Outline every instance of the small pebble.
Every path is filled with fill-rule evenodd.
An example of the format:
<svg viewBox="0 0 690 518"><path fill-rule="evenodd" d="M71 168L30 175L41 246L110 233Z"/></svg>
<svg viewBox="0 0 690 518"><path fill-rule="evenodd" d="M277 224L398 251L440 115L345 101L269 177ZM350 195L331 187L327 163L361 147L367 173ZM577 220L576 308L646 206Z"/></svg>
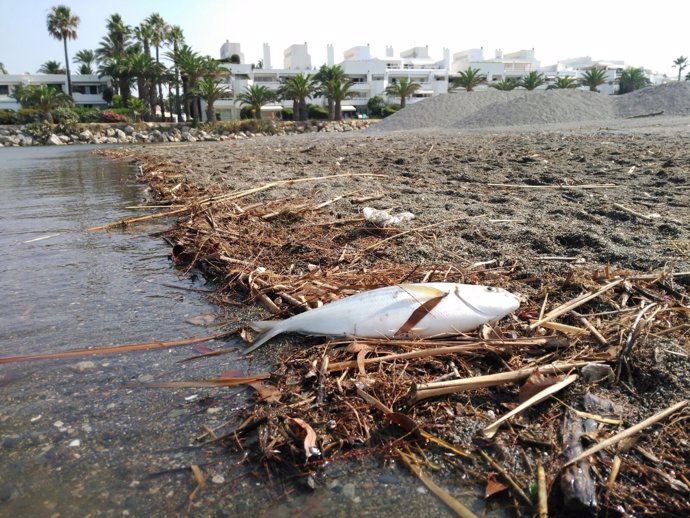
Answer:
<svg viewBox="0 0 690 518"><path fill-rule="evenodd" d="M96 364L94 362L90 361L82 361L73 365L72 368L75 371L80 372L84 372L90 370L92 370L96 368Z"/></svg>
<svg viewBox="0 0 690 518"><path fill-rule="evenodd" d="M225 478L221 475L219 474L215 474L211 479L212 482L216 484L221 484L225 482Z"/></svg>

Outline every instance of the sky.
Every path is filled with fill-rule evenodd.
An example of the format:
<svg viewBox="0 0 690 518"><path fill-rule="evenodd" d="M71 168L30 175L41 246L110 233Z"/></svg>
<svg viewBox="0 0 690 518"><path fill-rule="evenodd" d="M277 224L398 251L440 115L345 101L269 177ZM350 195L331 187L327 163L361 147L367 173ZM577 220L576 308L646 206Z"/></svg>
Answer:
<svg viewBox="0 0 690 518"><path fill-rule="evenodd" d="M598 60L623 60L626 64L677 77L678 69L673 67L673 61L680 56L690 56L690 2L671 0L650 2L591 0L559 1L501 0L465 2L455 0L339 2L291 0L120 0L113 2L90 0L0 0L0 60L11 73L35 72L47 60L64 61L62 43L49 37L46 28L46 18L52 6L62 3L80 17L77 40L67 42L71 58L80 49L95 49L104 35L106 18L117 11L128 25L137 25L156 11L171 25L179 25L183 30L187 44L200 54L220 57L220 47L226 41L239 42L247 64L256 62L263 57L263 42L271 46L271 63L274 68L282 67L284 49L293 44L307 43L313 66L317 67L326 62L326 45L334 45L336 63L342 60L343 52L351 47L370 44L372 57L384 58L386 46L392 46L396 54L416 46L428 46L430 57L441 61L444 47L453 53L472 48L484 48L484 58L492 58L496 49L501 49L504 53L533 48L542 66L554 64L559 60L585 56Z"/></svg>

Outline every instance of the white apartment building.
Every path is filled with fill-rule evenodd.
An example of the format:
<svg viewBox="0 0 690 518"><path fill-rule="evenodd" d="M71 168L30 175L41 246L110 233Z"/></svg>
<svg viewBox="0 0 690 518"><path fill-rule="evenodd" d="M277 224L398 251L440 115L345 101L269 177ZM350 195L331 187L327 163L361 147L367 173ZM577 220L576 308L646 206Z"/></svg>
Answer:
<svg viewBox="0 0 690 518"><path fill-rule="evenodd" d="M488 81L477 89L487 89L489 84L507 78L518 79L531 72L542 72L549 82L564 76L579 78L588 70L596 67L607 69L607 83L598 88L603 95L613 94L617 89L617 79L627 67L623 60L594 61L589 56L563 60L543 68L536 56L535 49L527 49L506 53L499 49L489 58L484 57L484 48L467 49L453 54L445 47L440 60L431 57L427 46L415 46L396 55L392 46L385 47L385 56L379 58L372 55L369 45L359 45L344 51L342 60L339 64L353 84L350 97L344 101L342 109L345 116L354 116L367 112L367 103L373 96L381 96L389 104L398 104L400 99L385 95L386 87L403 78L408 78L420 84L421 88L406 102L413 103L429 97L446 93L453 77L469 68L478 69ZM293 45L283 52L283 68L272 68L270 46L264 43L261 68L245 63L239 44L226 41L221 48L221 56L229 57L229 52L241 55L241 64L225 64L233 73L229 80L234 96L216 102L215 107L222 119L239 118L241 106L234 100L248 85L261 84L276 92L285 78L301 73L316 73L319 66L313 66L306 43ZM284 107L292 108L292 101L280 101L262 108L262 114L266 117L272 117ZM654 75L645 70L653 85L668 81L665 76ZM335 65L333 45L327 45L327 66ZM308 101L326 107L327 101L323 98L316 98Z"/></svg>
<svg viewBox="0 0 690 518"><path fill-rule="evenodd" d="M18 110L21 106L14 98L10 97L16 85L52 85L65 93L68 93L67 76L63 74L0 74L0 109ZM109 78L100 78L95 75L71 75L74 104L78 107L93 107L104 108L108 106L102 96L104 88L109 85Z"/></svg>
<svg viewBox="0 0 690 518"><path fill-rule="evenodd" d="M369 99L375 96L381 96L389 103L399 103L399 98L385 96L385 90L388 85L402 78L408 78L420 83L421 87L407 103L412 103L431 96L448 92L448 67L450 56L448 49L444 49L444 58L439 61L429 57L428 47L414 47L395 55L392 47L386 47L386 57L382 59L372 57L369 45L353 47L344 52L344 60L339 63L346 75L353 83L352 94L343 104L342 109L345 116L355 116L366 112ZM229 81L234 97L217 101L214 106L222 120L239 117L241 106L235 102L236 97L248 86L254 84L260 84L276 92L284 79L302 73L316 74L318 67L313 67L306 43L302 45L293 45L284 51L283 68L272 68L269 44L263 44L262 68L257 68L249 64L224 64L232 73ZM286 107L292 108L292 101L284 101L262 107L263 117L269 117ZM234 53L239 54L240 45L226 42L221 49L221 55L229 49L235 49ZM327 45L327 65L333 65L335 60L333 46ZM323 98L310 99L313 104L327 105L327 100Z"/></svg>

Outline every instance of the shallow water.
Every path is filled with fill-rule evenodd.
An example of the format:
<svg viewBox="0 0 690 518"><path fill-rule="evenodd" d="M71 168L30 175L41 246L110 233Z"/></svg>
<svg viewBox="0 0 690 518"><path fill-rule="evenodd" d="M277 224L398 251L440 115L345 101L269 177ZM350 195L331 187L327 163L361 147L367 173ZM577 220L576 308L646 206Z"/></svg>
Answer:
<svg viewBox="0 0 690 518"><path fill-rule="evenodd" d="M198 327L185 322L190 317L218 312L200 293L189 291L186 287L204 289L203 280L194 282L179 276L171 266L166 243L148 234L165 228L170 222L159 222L127 231L89 232L87 228L143 213L126 207L141 204L145 187L136 183L133 166L98 157L85 148L44 147L3 149L0 153L0 291L4 300L0 315L0 357L93 347L178 339L217 333L217 329ZM73 516L95 512L149 509L146 494L114 495L117 486L128 487L139 477L129 475L122 455L151 446L175 445L162 425L156 438L150 445L137 440L158 423L151 423L186 400L163 390L131 394L124 383L161 374L156 369L175 365L171 359L191 355L189 345L182 351L168 350L0 365L0 510L0 516ZM170 435L178 433L172 425ZM137 463L131 456L126 462Z"/></svg>

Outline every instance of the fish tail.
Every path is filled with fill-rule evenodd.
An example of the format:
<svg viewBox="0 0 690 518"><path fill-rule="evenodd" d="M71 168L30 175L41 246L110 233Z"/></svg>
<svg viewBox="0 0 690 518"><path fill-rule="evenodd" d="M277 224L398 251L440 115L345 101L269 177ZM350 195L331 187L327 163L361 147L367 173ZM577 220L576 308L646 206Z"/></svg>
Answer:
<svg viewBox="0 0 690 518"><path fill-rule="evenodd" d="M279 320L273 321L255 321L250 323L250 326L254 331L261 332L254 340L248 349L243 352L249 353L257 349L262 345L271 339L284 331L280 325L283 321Z"/></svg>

